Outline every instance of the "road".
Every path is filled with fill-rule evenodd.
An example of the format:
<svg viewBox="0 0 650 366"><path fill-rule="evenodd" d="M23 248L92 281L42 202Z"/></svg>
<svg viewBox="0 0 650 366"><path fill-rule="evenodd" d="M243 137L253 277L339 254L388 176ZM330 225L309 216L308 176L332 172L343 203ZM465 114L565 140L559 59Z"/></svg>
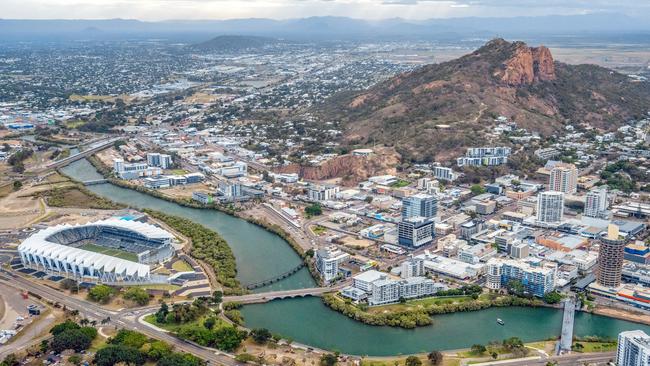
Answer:
<svg viewBox="0 0 650 366"><path fill-rule="evenodd" d="M104 141L100 142L95 142L89 145L88 144L88 149L82 151L76 154L72 155L60 160L55 161L34 172L40 175L48 171L56 169L64 166L69 164L73 162L94 154L112 145L116 141L117 141L122 137L116 137L114 138L110 138Z"/></svg>
<svg viewBox="0 0 650 366"><path fill-rule="evenodd" d="M56 290L42 285L36 284L28 280L18 276L9 275L10 280L0 279L0 282L14 287L18 287L29 291L51 301L60 303L70 309L78 310L82 316L92 319L101 320L110 317L112 324L123 328L135 330L148 336L168 343L178 350L193 354L211 363L231 366L240 365L232 357L217 351L192 344L179 339L167 333L158 331L146 325L139 323L134 315L129 312L114 312L106 310L95 304L68 296ZM8 272L3 271L3 278Z"/></svg>
<svg viewBox="0 0 650 366"><path fill-rule="evenodd" d="M615 359L615 352L603 352L601 353L587 353L583 354L579 353L547 358L541 358L537 360L530 359L518 360L505 360L490 362L480 363L474 364L478 366L544 366L550 363L556 362L557 365L564 365L568 366L588 364L596 364L603 365Z"/></svg>

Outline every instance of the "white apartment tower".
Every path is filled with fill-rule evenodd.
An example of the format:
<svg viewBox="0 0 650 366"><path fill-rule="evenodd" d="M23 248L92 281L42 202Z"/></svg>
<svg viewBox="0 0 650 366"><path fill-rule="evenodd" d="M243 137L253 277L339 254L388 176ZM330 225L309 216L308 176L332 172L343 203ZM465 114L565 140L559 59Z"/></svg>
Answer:
<svg viewBox="0 0 650 366"><path fill-rule="evenodd" d="M561 163L554 166L550 172L549 187L549 191L555 191L562 192L566 194L572 194L577 192L577 181L578 171L574 164L565 164Z"/></svg>
<svg viewBox="0 0 650 366"><path fill-rule="evenodd" d="M650 337L644 332L640 330L635 330L633 331L629 331L621 332L618 337L618 343L616 355L616 365L621 366L650 366Z"/></svg>
<svg viewBox="0 0 650 366"><path fill-rule="evenodd" d="M557 191L546 191L538 194L537 207L537 221L541 223L550 224L556 224L562 222L564 207L564 193Z"/></svg>
<svg viewBox="0 0 650 366"><path fill-rule="evenodd" d="M589 191L586 196L584 211L583 215L589 217L599 218L603 217L606 213L608 204L607 197L607 188L596 188Z"/></svg>

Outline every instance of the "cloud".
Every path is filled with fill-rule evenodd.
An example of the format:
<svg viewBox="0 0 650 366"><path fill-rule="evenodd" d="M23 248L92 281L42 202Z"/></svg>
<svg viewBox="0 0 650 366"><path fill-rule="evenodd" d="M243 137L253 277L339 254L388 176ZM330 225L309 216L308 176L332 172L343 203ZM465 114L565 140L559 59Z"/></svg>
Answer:
<svg viewBox="0 0 650 366"><path fill-rule="evenodd" d="M644 0L455 0L0 0L2 4L2 17L6 19L16 18L27 19L59 18L64 19L83 18L126 18L146 20L183 19L214 19L247 18L252 17L282 19L301 17L331 15L373 19L399 17L413 19L418 19L473 16L490 16L494 17L527 15L531 16L556 14L565 15L601 12L616 12L636 16L650 16L650 1Z"/></svg>

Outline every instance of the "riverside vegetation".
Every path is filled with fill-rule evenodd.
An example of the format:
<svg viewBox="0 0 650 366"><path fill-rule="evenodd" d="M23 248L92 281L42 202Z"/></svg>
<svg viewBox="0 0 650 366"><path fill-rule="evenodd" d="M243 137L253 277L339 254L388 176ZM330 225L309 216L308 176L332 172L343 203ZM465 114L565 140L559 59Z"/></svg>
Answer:
<svg viewBox="0 0 650 366"><path fill-rule="evenodd" d="M375 308L383 311L374 311L365 304L354 305L351 301L343 299L335 294L329 293L323 295L322 300L326 306L352 319L371 325L400 327L410 329L420 326L424 326L433 324L432 315L481 310L493 307L526 306L536 307L545 305L541 300L523 298L512 295L504 295L488 294L477 297L467 296L452 299L443 297L432 297L431 300L410 308L396 304L392 306L380 307Z"/></svg>
<svg viewBox="0 0 650 366"><path fill-rule="evenodd" d="M201 225L187 219L152 210L146 209L144 211L150 216L163 222L191 240L191 244L190 255L195 258L206 262L214 269L217 279L222 285L230 290L235 292L241 290L239 282L236 278L237 272L235 258L233 253L227 242L217 233L208 229Z"/></svg>

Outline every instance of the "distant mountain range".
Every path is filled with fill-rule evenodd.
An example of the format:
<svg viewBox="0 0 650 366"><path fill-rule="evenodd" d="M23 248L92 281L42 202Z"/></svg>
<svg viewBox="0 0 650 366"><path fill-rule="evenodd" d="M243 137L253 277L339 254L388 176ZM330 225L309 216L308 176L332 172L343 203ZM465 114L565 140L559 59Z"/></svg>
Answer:
<svg viewBox="0 0 650 366"><path fill-rule="evenodd" d="M56 39L123 39L161 37L174 40L189 39L193 43L219 35L236 35L259 36L297 40L421 39L433 39L450 40L469 37L492 38L496 36L526 39L543 36L553 36L566 38L567 35L588 35L594 37L616 37L622 34L645 33L637 39L647 40L647 34L650 30L650 23L621 14L590 14L586 15L491 18L476 17L420 20L407 20L399 18L380 20L366 20L341 17L314 17L283 20L259 19L245 19L190 21L178 20L153 22L119 19L95 20L18 20L0 19L0 33L5 40Z"/></svg>
<svg viewBox="0 0 650 366"><path fill-rule="evenodd" d="M637 81L614 71L595 65L571 65L554 61L549 49L543 46L531 48L522 42L509 42L502 39L494 39L470 54L451 61L420 67L411 72L398 75L363 91L342 93L331 98L321 107L324 115L344 121L346 140L352 145L377 145L394 146L404 159L418 161L447 160L461 155L466 147L490 143L487 139L494 127L498 116L504 116L521 127L547 136L561 132L567 124L576 125L586 123L602 131L611 131L631 119L642 119L650 109L650 83Z"/></svg>

